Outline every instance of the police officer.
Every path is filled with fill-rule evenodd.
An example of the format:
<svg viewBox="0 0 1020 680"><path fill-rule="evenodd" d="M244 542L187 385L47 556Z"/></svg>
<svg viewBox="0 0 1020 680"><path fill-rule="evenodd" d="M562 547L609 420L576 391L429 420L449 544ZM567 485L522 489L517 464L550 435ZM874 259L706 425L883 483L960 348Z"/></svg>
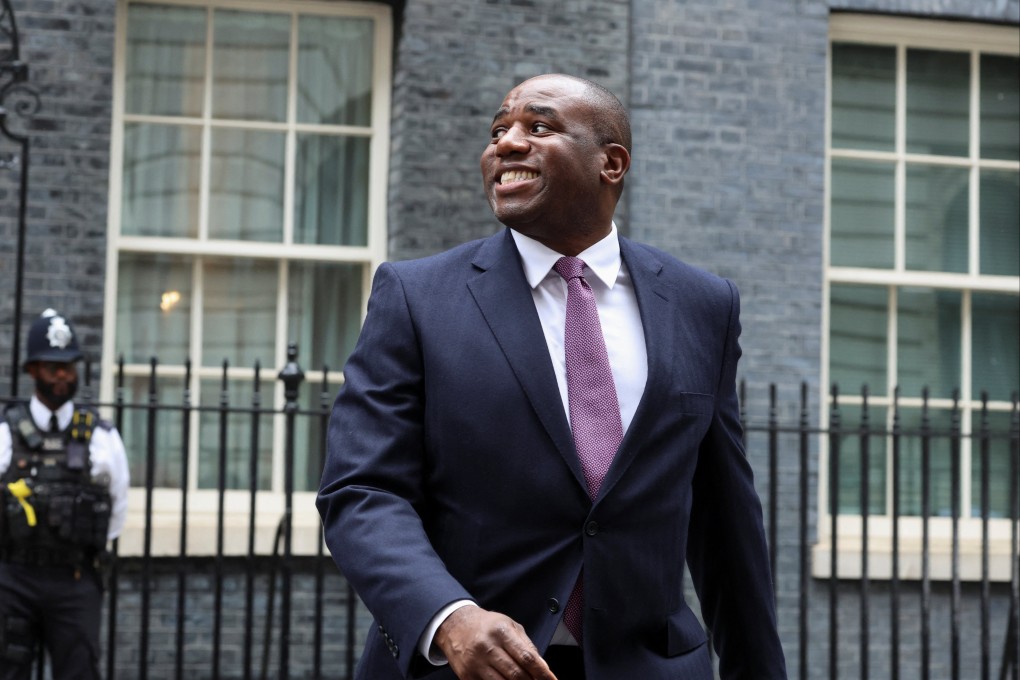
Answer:
<svg viewBox="0 0 1020 680"><path fill-rule="evenodd" d="M0 433L0 680L27 680L40 642L48 651L54 680L98 679L99 641L102 585L96 568L108 541L119 535L125 519L128 484L128 466L122 441L116 430L93 410L76 406L72 400L78 385L76 364L82 357L78 340L68 319L49 308L30 326L24 370L35 379L35 391L29 403L13 403L4 410Z"/></svg>

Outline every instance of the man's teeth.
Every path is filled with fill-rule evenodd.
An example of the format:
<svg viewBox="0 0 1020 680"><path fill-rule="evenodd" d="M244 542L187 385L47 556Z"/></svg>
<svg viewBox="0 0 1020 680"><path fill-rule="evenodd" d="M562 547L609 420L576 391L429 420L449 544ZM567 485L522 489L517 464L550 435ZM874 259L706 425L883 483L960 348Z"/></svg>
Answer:
<svg viewBox="0 0 1020 680"><path fill-rule="evenodd" d="M533 179L537 178L538 173L531 171L525 171L520 170L516 171L509 171L502 173L500 180L500 184L506 184L518 181Z"/></svg>

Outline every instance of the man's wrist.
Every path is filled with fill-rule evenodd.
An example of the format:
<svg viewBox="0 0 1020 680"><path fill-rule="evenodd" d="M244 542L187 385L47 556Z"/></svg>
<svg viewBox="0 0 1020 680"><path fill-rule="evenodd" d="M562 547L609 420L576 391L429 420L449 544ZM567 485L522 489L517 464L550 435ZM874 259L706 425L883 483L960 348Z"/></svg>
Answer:
<svg viewBox="0 0 1020 680"><path fill-rule="evenodd" d="M418 647L419 651L432 665L439 666L446 665L448 662L443 652L433 645L434 638L439 628L454 611L466 606L477 606L475 602L468 600L458 600L451 603L439 611L430 621L420 638Z"/></svg>

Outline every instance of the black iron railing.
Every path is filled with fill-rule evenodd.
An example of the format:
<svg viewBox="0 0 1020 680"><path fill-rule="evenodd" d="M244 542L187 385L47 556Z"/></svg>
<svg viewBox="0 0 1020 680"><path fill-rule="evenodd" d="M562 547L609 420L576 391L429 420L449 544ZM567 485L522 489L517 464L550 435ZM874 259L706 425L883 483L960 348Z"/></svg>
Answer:
<svg viewBox="0 0 1020 680"><path fill-rule="evenodd" d="M787 521L778 504L784 494L796 489L797 613L796 665L791 657L794 640L785 639L792 678L891 678L1016 679L1020 673L1018 665L1020 594L1020 551L1017 546L1020 523L1020 418L1015 391L1011 398L1008 428L991 428L988 394L981 394L980 407L973 409L971 433L962 432L959 393L953 392L948 428L933 425L931 397L925 388L919 402L920 427L904 427L898 389L877 421L866 385L854 398L855 422L847 424L841 394L834 386L825 407L825 427L812 427L818 417L809 404L807 384L801 384L798 412L782 423L775 384L769 387L766 418L757 420L743 409L749 398L745 386L741 385L742 419L748 451L758 460L767 460L767 486L761 491L765 502L771 561L777 582L788 576L778 555L785 545L779 528ZM975 485L979 509L974 519L980 523L980 574L976 577L977 593L968 601L979 610L976 632L960 620L964 601L961 538L962 445L968 441L980 471ZM934 593L931 526L936 521L949 521L951 549L948 581L936 584L949 593ZM888 453L889 512L880 517L872 512L872 447L880 441ZM993 444L1008 448L1005 513L993 521L991 508L990 452ZM1009 582L993 584L990 571L992 542L989 529L991 521L1009 522ZM903 512L904 446L909 442L920 448L920 510L909 514ZM909 518L921 523L920 576L907 582L901 577L903 549L901 525ZM840 572L840 521L850 515L860 517L858 570L850 577ZM878 581L872 576L870 528L875 520L887 520L891 534L891 565ZM933 511L933 450L937 446L949 448L949 510ZM815 528L809 520L819 489L812 487L813 443L826 451L827 507ZM849 446L854 447L860 476L856 489L859 498L855 509L840 508L840 499L846 497L847 484L840 479L841 459ZM812 529L819 530L827 523L829 574L812 573ZM907 640L903 634L904 608L910 597L919 600L919 640ZM827 640L812 639L821 633L815 599L827 599ZM844 630L848 610L857 612L857 642L848 645ZM888 631L888 643L882 642L880 660L874 658L871 641L875 630ZM933 631L936 610L948 602L948 625ZM796 482L781 479L784 461L796 461ZM992 621L992 601L1007 602L1007 613ZM878 591L888 591L888 616L880 615ZM964 647L980 649L978 655L968 654L969 665L964 665ZM900 651L908 645L920 653L903 659ZM933 648L947 652L937 664ZM780 618L793 613L780 605ZM827 655L827 672L820 673Z"/></svg>
<svg viewBox="0 0 1020 680"><path fill-rule="evenodd" d="M1016 679L1020 582L1017 532L1020 525L1020 419L1016 395L997 423L1008 417L1008 427L992 427L987 397L973 406L970 431L963 431L958 398L951 403L948 428L934 425L927 392L910 407L920 413L919 427L904 427L898 391L877 410L866 389L851 400L855 419L846 418L846 398L834 388L824 404L811 404L809 386L801 384L795 405L780 401L775 384L760 401L758 392L741 385L741 416L748 452L759 471L780 615L791 678L891 678ZM321 384L307 386L293 346L278 377L284 384L282 407L269 406L261 370L256 363L250 400L232 404L227 387L228 366L222 368L220 397L214 404L196 404L191 394L191 366L187 365L179 401L160 401L158 363L151 362L146 399L127 401L123 364L115 375L115 401L101 405L121 428L130 412L144 414L144 430L132 439L143 474L132 483L142 487L144 526L139 554L122 555L115 541L107 591L105 677L351 678L369 616L324 552L321 539L314 550L295 555L292 539L296 456L324 459L326 422L338 385L327 382L328 368L323 366ZM194 489L189 490L193 414L217 419L215 488L202 491L215 496L215 551L196 555L188 525ZM257 508L267 491L259 486L262 423L275 418L284 427L282 507L271 549L257 540ZM247 513L245 550L227 551L227 449L239 435L227 421L246 418L247 488ZM981 538L980 575L962 587L960 530L961 451L966 443L980 467L975 484ZM179 529L174 538L154 533L155 468L170 446L180 447ZM840 572L839 519L860 516L860 563L852 576ZM870 462L880 446L887 457L892 512L877 518L871 493ZM901 578L901 521L921 523L920 577ZM930 527L934 521L950 522L952 539L949 579L933 576ZM877 519L891 523L891 569L876 575L869 557L869 528ZM992 581L989 523L1009 523L1009 578ZM951 452L949 511L933 508L932 456L934 450ZM1007 500L997 499L999 517L991 519L990 451L1008 449ZM908 463L920 477L919 501L905 514L900 491ZM849 490L840 476L841 460L849 451L859 462L859 487ZM811 562L818 541L828 540L828 574ZM299 453L294 442L298 429L314 424L316 436ZM170 437L159 416L179 413L179 436ZM960 622L963 604L978 611L976 628ZM300 408L302 390L315 389L310 407ZM828 492L824 511L817 502L821 483ZM877 629L889 641L876 646L870 641ZM908 445L921 452L915 459L902 455ZM90 393L87 368L83 398Z"/></svg>

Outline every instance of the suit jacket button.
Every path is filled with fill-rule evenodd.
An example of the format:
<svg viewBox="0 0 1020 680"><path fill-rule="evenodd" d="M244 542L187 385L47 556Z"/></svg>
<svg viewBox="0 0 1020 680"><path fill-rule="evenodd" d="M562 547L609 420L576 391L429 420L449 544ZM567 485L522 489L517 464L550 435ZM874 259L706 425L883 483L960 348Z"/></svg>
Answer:
<svg viewBox="0 0 1020 680"><path fill-rule="evenodd" d="M585 533L589 536L595 536L599 531L599 527L596 521L591 521L586 524L585 529Z"/></svg>
<svg viewBox="0 0 1020 680"><path fill-rule="evenodd" d="M548 609L551 614L555 614L559 612L560 606L558 600L555 598L550 598L547 603Z"/></svg>

